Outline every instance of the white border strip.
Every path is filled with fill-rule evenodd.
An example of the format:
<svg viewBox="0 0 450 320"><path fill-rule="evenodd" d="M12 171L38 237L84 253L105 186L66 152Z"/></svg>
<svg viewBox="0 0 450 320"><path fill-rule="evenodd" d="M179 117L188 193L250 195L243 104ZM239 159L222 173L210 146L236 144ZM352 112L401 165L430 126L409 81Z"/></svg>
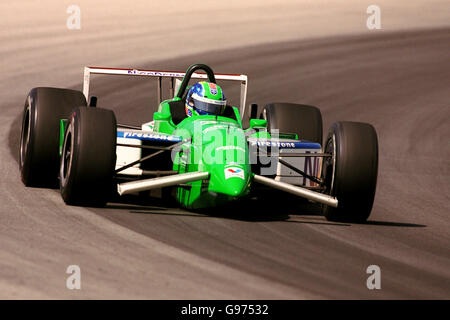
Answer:
<svg viewBox="0 0 450 320"><path fill-rule="evenodd" d="M165 77L183 78L186 72L168 71L145 70L133 69L109 68L93 67L85 67L85 72L87 68L89 73L98 74L122 75L135 76ZM223 74L214 73L216 79L222 80L243 81L247 80L247 75ZM203 79L207 79L207 75L202 73L193 73L191 78Z"/></svg>

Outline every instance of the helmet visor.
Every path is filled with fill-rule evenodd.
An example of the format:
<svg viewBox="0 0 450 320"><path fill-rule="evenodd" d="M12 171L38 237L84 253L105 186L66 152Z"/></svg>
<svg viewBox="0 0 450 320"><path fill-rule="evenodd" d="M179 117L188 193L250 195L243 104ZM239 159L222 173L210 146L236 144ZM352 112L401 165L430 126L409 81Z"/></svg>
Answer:
<svg viewBox="0 0 450 320"><path fill-rule="evenodd" d="M223 114L224 111L226 106L226 100L215 100L207 98L201 97L193 93L192 97L191 97L194 103L194 108L196 109L199 114L210 114L219 115Z"/></svg>

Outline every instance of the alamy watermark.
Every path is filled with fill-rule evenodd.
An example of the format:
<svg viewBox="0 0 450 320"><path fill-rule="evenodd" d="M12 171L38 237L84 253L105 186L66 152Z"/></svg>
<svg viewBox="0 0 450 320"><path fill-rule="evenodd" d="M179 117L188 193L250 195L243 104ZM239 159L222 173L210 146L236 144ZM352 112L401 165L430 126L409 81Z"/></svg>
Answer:
<svg viewBox="0 0 450 320"><path fill-rule="evenodd" d="M367 267L366 272L368 274L370 274L366 282L366 285L369 290L372 290L377 289L377 290L381 289L381 270L379 266L377 265L371 265Z"/></svg>
<svg viewBox="0 0 450 320"><path fill-rule="evenodd" d="M72 30L80 30L81 28L81 10L79 6L77 5L71 5L67 7L66 13L69 14L69 15L66 22L67 29Z"/></svg>
<svg viewBox="0 0 450 320"><path fill-rule="evenodd" d="M71 275L67 278L66 283L66 285L67 289L72 290L77 289L75 290L80 290L81 288L81 270L79 266L77 265L69 265L66 270L66 273Z"/></svg>
<svg viewBox="0 0 450 320"><path fill-rule="evenodd" d="M367 7L366 13L370 16L367 18L366 25L369 30L381 29L381 10L379 6L375 5L371 5Z"/></svg>
<svg viewBox="0 0 450 320"><path fill-rule="evenodd" d="M201 163L209 165L222 165L230 163L243 164L259 164L263 166L261 174L265 175L274 174L276 170L281 149L296 149L296 145L297 141L286 139L279 139L279 130L272 130L270 138L252 138L258 131L251 129L244 132L226 123L214 125L207 121L194 123L192 137L173 149L171 153L172 162L186 164L196 164ZM180 136L191 136L190 131L183 134L180 130L177 134Z"/></svg>

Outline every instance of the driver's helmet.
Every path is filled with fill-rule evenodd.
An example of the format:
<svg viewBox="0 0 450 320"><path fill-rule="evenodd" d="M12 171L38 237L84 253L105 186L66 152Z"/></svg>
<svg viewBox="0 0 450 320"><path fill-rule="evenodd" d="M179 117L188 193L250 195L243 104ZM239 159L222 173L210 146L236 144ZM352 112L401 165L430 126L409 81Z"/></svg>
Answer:
<svg viewBox="0 0 450 320"><path fill-rule="evenodd" d="M205 81L201 81L193 85L188 92L186 98L185 108L186 114L190 117L194 115L222 115L225 109L226 105L226 99L224 94L221 88L217 84Z"/></svg>

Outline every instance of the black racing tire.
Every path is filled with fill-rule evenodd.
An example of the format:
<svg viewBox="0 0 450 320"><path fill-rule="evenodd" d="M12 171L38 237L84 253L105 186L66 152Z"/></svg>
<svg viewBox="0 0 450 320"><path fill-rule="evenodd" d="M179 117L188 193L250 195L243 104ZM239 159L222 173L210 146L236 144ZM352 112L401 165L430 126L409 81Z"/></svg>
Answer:
<svg viewBox="0 0 450 320"><path fill-rule="evenodd" d="M86 106L87 102L82 92L68 89L39 87L31 90L27 97L24 108L19 153L19 167L22 181L26 186L39 187L57 187L58 183L59 155L59 148L60 119L67 119L74 108L80 106Z"/></svg>
<svg viewBox="0 0 450 320"><path fill-rule="evenodd" d="M60 165L60 189L62 197L66 204L73 205L101 207L106 204L111 195L114 172L116 161L116 148L117 126L116 119L113 111L104 109L94 108L76 108L71 117L65 133L63 148Z"/></svg>
<svg viewBox="0 0 450 320"><path fill-rule="evenodd" d="M328 220L334 221L351 222L363 222L367 220L371 212L375 196L378 170L378 142L376 130L372 125L366 123L352 122L336 122L331 126L324 148L325 152L332 154L332 157L325 159L323 164L322 173L322 178L325 182L328 194L337 198L339 207L335 208L325 205L322 206L322 212Z"/></svg>
<svg viewBox="0 0 450 320"><path fill-rule="evenodd" d="M316 107L307 105L288 103L270 103L264 106L261 116L267 120L268 129L271 133L274 129L278 129L280 133L296 133L301 140L305 140L322 144L323 131L322 126L322 118L320 110Z"/></svg>

